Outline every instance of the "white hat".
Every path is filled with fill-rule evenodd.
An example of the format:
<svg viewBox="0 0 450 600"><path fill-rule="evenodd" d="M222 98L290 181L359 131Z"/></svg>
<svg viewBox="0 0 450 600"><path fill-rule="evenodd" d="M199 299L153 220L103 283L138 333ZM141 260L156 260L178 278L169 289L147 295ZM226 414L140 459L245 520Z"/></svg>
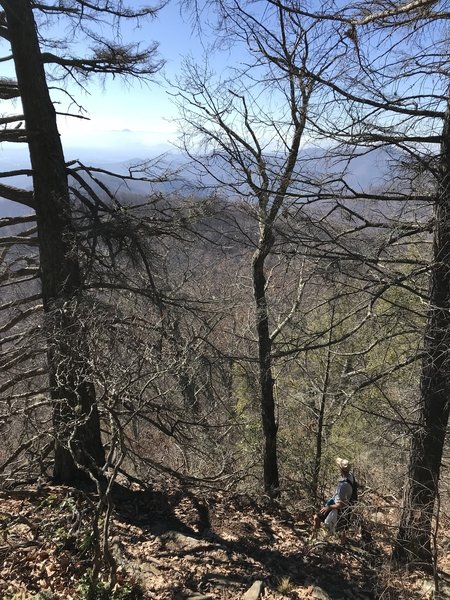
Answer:
<svg viewBox="0 0 450 600"><path fill-rule="evenodd" d="M346 459L341 458L337 457L336 459L336 463L341 470L347 472L351 470L351 463Z"/></svg>

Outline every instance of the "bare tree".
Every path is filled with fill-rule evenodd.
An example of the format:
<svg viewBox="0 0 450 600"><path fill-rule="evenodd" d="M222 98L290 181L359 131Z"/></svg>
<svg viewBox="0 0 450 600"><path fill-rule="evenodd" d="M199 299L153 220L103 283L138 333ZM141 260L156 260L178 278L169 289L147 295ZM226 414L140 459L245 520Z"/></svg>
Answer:
<svg viewBox="0 0 450 600"><path fill-rule="evenodd" d="M247 233L253 252L251 275L254 301L254 322L259 370L259 390L261 417L264 439L263 464L265 492L273 496L279 495L279 480L277 450L277 419L274 394L273 343L284 327L288 326L296 307L271 331L269 294L271 283L270 276L277 231L276 223L282 217L282 207L296 201L300 206L312 192L301 172L300 150L310 131L309 121L319 108L316 102L320 73L335 60L330 48L322 39L320 22L293 20L288 12L268 7L263 20L259 11L222 3L222 25L230 36L245 48L252 60L242 71L235 69L228 78L215 83L205 69L188 64L184 81L180 82L178 99L184 119L184 147L190 155L212 179L215 185L224 186L238 197L246 199L246 210L256 219L256 228Z"/></svg>
<svg viewBox="0 0 450 600"><path fill-rule="evenodd" d="M387 2L348 4L339 8L332 4L321 12L309 11L295 3L275 3L301 18L315 18L332 24L330 31L334 31L337 51L341 57L338 70L332 69L314 80L324 86L323 106L329 106L328 119L320 122L317 129L320 134L341 142L334 153L352 160L356 154L369 153L381 147L397 166L396 174L386 193L379 193L379 197L386 207L385 217L392 221L395 215L388 208L401 199L416 212L414 219L419 228L433 230L432 252L427 256L431 287L426 297L428 308L422 350L416 354L422 361L420 384L420 414L412 433L412 442L402 516L394 556L401 561L418 560L430 564L432 560L431 540L433 509L437 497L445 435L449 416L450 373L448 361L449 347L449 311L450 235L448 227L449 193L449 107L447 62L448 58L446 24L450 15L446 3L423 0L394 6ZM415 235L412 228L399 234L397 240ZM343 181L347 195L355 193L344 177ZM433 207L433 216L424 208L425 203ZM398 166L402 160L405 167L402 171Z"/></svg>
<svg viewBox="0 0 450 600"><path fill-rule="evenodd" d="M52 65L61 69L60 84L67 78L85 78L92 74L116 74L147 77L156 71L160 63L154 61L155 47L142 51L135 47L97 40L93 56L87 59L55 54L58 43L52 53L41 49L53 43L45 38L35 19L35 12L49 20L64 17L76 23L80 30L95 38L87 26L103 15L115 22L153 14L155 9L145 8L140 10L125 8L121 2L110 3L77 1L66 7L58 3L37 3L27 0L12 1L5 0L0 3L4 11L0 34L10 44L17 82L1 82L2 97L20 97L24 114L8 120L19 122L19 127L11 131L7 126L1 131L1 140L27 142L30 155L34 194L19 191L4 184L0 191L4 197L30 206L36 213L40 263L40 275L47 342L47 359L55 440L54 478L58 481L71 483L103 466L105 457L100 434L100 423L94 387L90 373L88 349L83 341L84 333L78 317L78 308L83 286L83 277L77 255L77 237L72 216L67 173L63 150L57 126L56 113L49 91L48 77L43 66Z"/></svg>

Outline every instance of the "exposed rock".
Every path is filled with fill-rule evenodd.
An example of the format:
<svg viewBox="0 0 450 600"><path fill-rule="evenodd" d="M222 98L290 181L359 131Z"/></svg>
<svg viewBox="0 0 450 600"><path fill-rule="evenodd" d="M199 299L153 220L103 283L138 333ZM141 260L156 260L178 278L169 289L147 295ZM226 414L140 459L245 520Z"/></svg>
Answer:
<svg viewBox="0 0 450 600"><path fill-rule="evenodd" d="M324 590L320 587L316 585L312 585L310 591L310 598L312 598L316 600L331 600L329 594Z"/></svg>
<svg viewBox="0 0 450 600"><path fill-rule="evenodd" d="M230 576L222 575L215 573L208 573L204 575L203 580L206 583L219 589L228 589L231 587L235 589L240 588L242 584L241 578L234 578Z"/></svg>
<svg viewBox="0 0 450 600"><path fill-rule="evenodd" d="M433 580L424 580L421 584L420 589L424 599L430 599L434 598L435 586L435 584Z"/></svg>
<svg viewBox="0 0 450 600"><path fill-rule="evenodd" d="M211 547L211 542L187 536L175 531L169 531L159 536L165 547L176 550L201 550L205 551L206 549Z"/></svg>
<svg viewBox="0 0 450 600"><path fill-rule="evenodd" d="M242 597L242 600L256 600L259 598L262 591L263 585L262 581L258 580L256 580L252 585L244 594Z"/></svg>

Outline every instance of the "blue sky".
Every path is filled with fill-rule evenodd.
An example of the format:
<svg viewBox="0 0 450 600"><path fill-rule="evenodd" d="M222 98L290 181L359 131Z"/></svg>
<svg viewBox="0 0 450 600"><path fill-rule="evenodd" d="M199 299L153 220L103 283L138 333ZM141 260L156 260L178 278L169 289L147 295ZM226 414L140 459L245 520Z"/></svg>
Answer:
<svg viewBox="0 0 450 600"><path fill-rule="evenodd" d="M78 152L88 150L94 159L100 152L108 159L142 157L159 152L175 142L177 137L176 111L168 96L163 74L172 79L179 72L183 57L189 54L200 58L203 51L201 40L188 21L189 15L181 16L178 3L171 2L158 13L157 18L141 20L139 26L132 22L125 23L122 29L124 42L141 42L145 45L154 42L159 43L159 56L166 61L163 72L155 77L155 82L144 84L132 79L126 82L119 78L108 77L103 83L94 79L87 83L85 93L73 85L69 89L87 112L88 120L64 117L59 117L59 126L67 158L76 157ZM20 111L20 103L13 104L2 101L0 105L0 114L10 114ZM0 159L10 155L18 157L24 153L3 143L0 147ZM0 63L0 76L13 76L13 71L7 63ZM62 101L57 110L65 111L68 107L63 105L66 101L62 95L53 94L53 99ZM5 41L0 43L0 55L4 56L9 51ZM137 7L149 3L130 0L126 4ZM103 27L105 35L109 35L108 27ZM65 32L61 29L58 34L63 36Z"/></svg>
<svg viewBox="0 0 450 600"><path fill-rule="evenodd" d="M124 82L119 78L107 78L104 83L94 79L86 84L86 92L72 85L69 91L86 110L90 120L60 117L59 125L67 160L79 158L86 162L113 169L115 164L136 159L142 160L174 148L177 137L176 109L169 96L169 88L160 74L155 77L155 81L145 85L137 81ZM190 23L189 13L180 14L179 4L173 0L152 20L142 20L139 28L130 22L126 24L122 34L124 43L141 41L145 44L159 43L159 56L166 61L165 74L172 80L179 74L184 57L190 55L199 61L203 62L204 45ZM27 149L25 145L0 144L0 170L7 170L27 165ZM208 58L219 75L225 68L241 61L244 55L236 45L230 50L224 50L213 55L209 51ZM278 110L277 95L271 92L267 97L263 80L261 93L257 88L258 102L262 99L265 111ZM0 115L20 111L20 102L13 106L6 102L0 102ZM54 92L54 99L64 99L62 103L55 106L64 113L69 110L67 96ZM0 62L0 75L11 76L13 72L6 62ZM0 57L8 54L8 45L0 40ZM202 15L205 42L214 38L207 36L206 15ZM82 40L77 36L78 54L82 53L84 49ZM103 25L103 34L108 37L111 32L110 27ZM66 32L61 28L52 30L63 38ZM320 118L324 104L318 104L317 114ZM128 0L128 4L138 6L145 3ZM269 128L263 120L263 137ZM257 4L255 10L264 9L265 3ZM383 60L383 42L381 42L379 51ZM283 140L278 127L275 132ZM323 37L316 39L322 45ZM333 37L328 43L333 44ZM210 15L212 21L215 15Z"/></svg>
<svg viewBox="0 0 450 600"><path fill-rule="evenodd" d="M136 158L142 159L173 149L177 139L177 110L168 93L169 88L166 79L174 80L180 73L183 59L189 55L199 61L203 61L208 35L208 18L204 11L202 15L202 39L193 26L192 13L186 10L181 14L179 1L172 0L157 13L155 18L142 19L138 22L123 20L121 28L123 43L140 42L143 47L154 42L159 43L159 56L166 63L162 71L150 82L145 84L131 79L125 82L120 78L107 77L103 82L94 77L86 83L85 91L72 84L68 90L84 108L89 120L66 117L57 117L67 160L80 157L98 162L111 162ZM0 143L0 166L7 163L22 164L27 155L26 147ZM77 112L75 107L68 102L68 96L52 90L52 95L57 110L63 112ZM219 72L230 63L230 52L224 51L214 55L214 66ZM20 113L20 103L1 101L0 106L0 115ZM0 62L0 76L15 77L12 62ZM51 36L69 37L62 21L51 29ZM125 5L135 8L157 4L148 0L126 0ZM106 38L111 38L113 34L111 26L103 24L96 29ZM75 54L82 55L86 49L81 38L76 40ZM0 38L0 57L9 54L8 43ZM207 58L213 58L210 51ZM209 15L214 20L215 14Z"/></svg>
<svg viewBox="0 0 450 600"><path fill-rule="evenodd" d="M125 83L119 78L107 78L104 83L94 79L87 83L86 93L73 86L69 90L84 107L90 119L86 121L74 118L59 117L59 125L67 159L85 157L98 163L148 157L170 148L177 138L176 109L170 98L163 74L155 76L155 82L143 84L136 80ZM172 0L158 14L155 19L141 20L139 28L132 22L124 22L123 42L159 43L159 54L166 62L164 72L170 80L180 73L183 57L192 54L199 62L203 60L204 46L197 33L193 30L190 15L187 11L181 16L178 2ZM220 73L223 69L241 58L238 48L208 56L216 71ZM7 156L12 155L16 163L20 156L26 156L26 149L9 144L0 144L0 162L5 163ZM6 102L0 102L0 114L20 111L20 103L12 107ZM68 111L67 96L55 93L54 98L64 102L57 105L57 110ZM11 67L5 62L0 62L0 75L12 75ZM150 0L128 0L126 4L137 7L150 2ZM202 15L204 39L208 39L207 14ZM0 57L8 53L7 42L0 42ZM110 37L111 31L107 25L103 25L103 35ZM64 38L65 31L61 28L53 31ZM81 40L77 39L79 54L84 50Z"/></svg>
<svg viewBox="0 0 450 600"><path fill-rule="evenodd" d="M89 83L88 88L89 95L83 95L81 101L89 116L90 121L66 118L60 119L60 128L66 144L72 147L85 147L87 137L91 148L110 148L114 145L122 144L124 148L134 148L138 154L153 146L170 143L176 139L176 125L173 121L176 112L167 94L161 75L156 76L154 83L144 84L132 79L126 83L119 78L108 78L104 84L98 81ZM191 27L180 15L177 4L170 3L162 9L156 19L143 21L140 28L136 29L130 25L124 29L124 40L150 42L155 41L159 43L159 55L167 61L164 71L170 77L180 68L183 55L192 52L196 54L201 50L200 40L192 31Z"/></svg>

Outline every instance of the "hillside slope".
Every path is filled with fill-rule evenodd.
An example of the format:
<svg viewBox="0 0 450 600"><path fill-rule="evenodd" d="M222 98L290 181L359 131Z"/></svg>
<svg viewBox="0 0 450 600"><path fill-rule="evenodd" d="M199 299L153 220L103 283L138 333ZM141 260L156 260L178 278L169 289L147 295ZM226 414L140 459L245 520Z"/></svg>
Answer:
<svg viewBox="0 0 450 600"><path fill-rule="evenodd" d="M388 568L389 545L385 543L386 523L365 527L362 541L360 531L353 531L350 543L343 548L332 538L311 540L307 511L297 517L266 500L215 492L199 496L180 489L141 491L118 488L114 493L114 507L111 517L110 546L118 566L116 587L113 594L98 585L91 599L204 599L315 599L432 598L433 578L419 572L409 574ZM6 600L88 599L89 570L92 565L92 520L96 496L88 497L69 487L35 486L24 490L0 492L0 526L2 534L0 545L0 597ZM376 516L384 515L388 519L389 511L378 506ZM441 579L441 597L445 597L445 585Z"/></svg>

